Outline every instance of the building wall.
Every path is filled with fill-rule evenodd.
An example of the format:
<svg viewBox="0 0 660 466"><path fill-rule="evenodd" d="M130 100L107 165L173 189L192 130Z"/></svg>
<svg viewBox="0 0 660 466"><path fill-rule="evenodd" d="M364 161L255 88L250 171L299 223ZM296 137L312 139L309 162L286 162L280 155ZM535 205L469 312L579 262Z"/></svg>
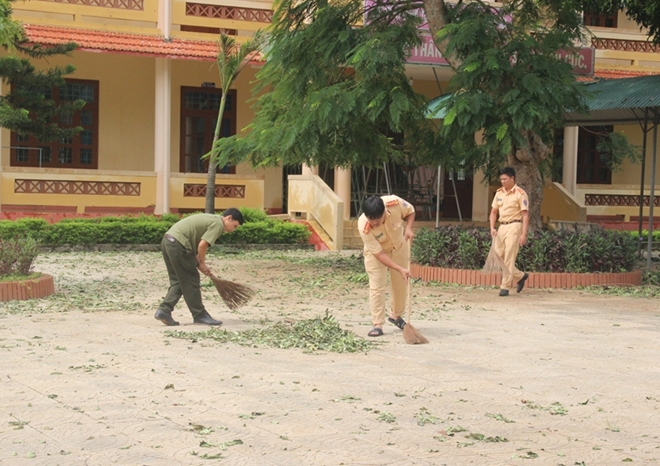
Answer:
<svg viewBox="0 0 660 466"><path fill-rule="evenodd" d="M79 52L75 52L69 57L52 57L47 60L32 60L36 67L40 69L68 64L74 64L76 72L66 77L99 81L99 170L154 171L154 104L155 100L154 77L154 58ZM3 166L10 166L10 152L8 148L3 148L1 161ZM2 146L8 146L10 141L10 132L2 128Z"/></svg>
<svg viewBox="0 0 660 466"><path fill-rule="evenodd" d="M639 186L640 182L641 158L638 162L634 163L628 160L623 163L620 168L612 173L612 185L628 185ZM640 153L640 158L643 144L643 133L639 124L635 125L625 125L615 126L615 131L623 133L629 140L634 145L638 146ZM647 159L645 175L645 184L650 184L651 178L651 167L653 151L653 131L647 133L647 144L646 155ZM660 186L660 141L659 141L656 149L659 159L656 164L656 174L655 178L657 187Z"/></svg>
<svg viewBox="0 0 660 466"><path fill-rule="evenodd" d="M73 78L98 80L100 96L99 172L102 176L113 171L145 172L150 175L154 170L154 154L155 58L113 53L94 53L78 51L69 56L34 62L43 67L72 63L78 68ZM145 0L138 10L130 0L118 4L122 8L106 8L84 4L86 0L74 3L43 0L30 2L13 2L14 18L29 23L56 26L143 34L153 36L164 34L158 28L160 0ZM200 86L202 82L214 82L219 86L217 67L213 61L189 60L171 60L172 79L171 98L172 107L170 164L172 173L179 171L180 113L180 86ZM267 22L245 21L228 17L192 16L185 13L185 0L172 0L171 37L211 41L217 39L214 35L181 31L181 25L236 29L238 42L245 40L253 31L267 27ZM596 50L596 69L615 69L626 71L660 71L660 54L619 49L608 45ZM236 169L236 175L264 177L263 201L265 209L276 210L282 207L282 169L277 167L255 170L246 163ZM233 87L238 95L237 127L239 131L252 121L254 114L249 101L257 68L248 65ZM644 42L647 34L619 12L618 29L590 28L595 37L619 42ZM613 173L611 186L578 186L582 190L634 189L639 183L639 165L626 162L619 171ZM420 71L424 77L411 73L414 89L430 98L440 95L440 90L428 68ZM202 2L214 7L223 6L257 10L268 10L273 6L271 1L216 0ZM628 135L632 143L641 144L642 134L638 125L615 127ZM446 67L438 67L441 85L445 91L448 79ZM0 155L0 165L9 167L9 149L3 148ZM2 146L10 144L9 131L1 129ZM656 173L656 180L660 179L660 166ZM652 176L647 169L646 183Z"/></svg>

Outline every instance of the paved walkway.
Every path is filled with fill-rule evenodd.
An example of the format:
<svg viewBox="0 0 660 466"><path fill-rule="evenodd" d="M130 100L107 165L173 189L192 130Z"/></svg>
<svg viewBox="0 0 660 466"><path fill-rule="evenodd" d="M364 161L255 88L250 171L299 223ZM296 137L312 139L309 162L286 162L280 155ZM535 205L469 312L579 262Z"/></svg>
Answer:
<svg viewBox="0 0 660 466"><path fill-rule="evenodd" d="M583 292L528 290L507 300L496 297L497 291L420 287L414 297L419 309L437 306L436 318L421 314L414 325L431 341L430 345L406 346L399 330L388 324L381 346L366 354L306 354L301 351L244 347L167 338L167 328L154 320L152 308L107 312L0 314L0 465L212 465L579 465L660 464L660 306L657 300L594 296ZM327 298L321 306L336 311L341 324L363 336L368 330L364 309L341 311L342 304ZM270 301L255 302L245 315L220 314L227 329L237 330L255 326ZM206 328L189 324L190 315L179 313L183 331L198 331ZM305 309L310 300L301 298L291 309Z"/></svg>

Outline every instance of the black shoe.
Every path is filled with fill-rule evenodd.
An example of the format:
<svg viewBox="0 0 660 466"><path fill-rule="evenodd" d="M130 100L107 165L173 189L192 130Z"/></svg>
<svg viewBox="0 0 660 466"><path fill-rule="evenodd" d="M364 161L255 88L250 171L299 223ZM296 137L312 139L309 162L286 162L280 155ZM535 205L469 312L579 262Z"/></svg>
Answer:
<svg viewBox="0 0 660 466"><path fill-rule="evenodd" d="M501 289L499 293L499 296L504 297L509 295L509 290L505 289Z"/></svg>
<svg viewBox="0 0 660 466"><path fill-rule="evenodd" d="M528 273L524 273L524 275L522 279L517 282L517 293L520 293L523 289L525 285L525 281L527 280L529 276Z"/></svg>
<svg viewBox="0 0 660 466"><path fill-rule="evenodd" d="M169 326L178 326L180 322L174 321L172 317L170 312L165 311L161 309L157 310L154 316L156 320L158 320Z"/></svg>
<svg viewBox="0 0 660 466"><path fill-rule="evenodd" d="M222 321L217 320L211 317L208 313L209 312L204 312L204 313L194 318L194 323L199 324L203 324L207 325L218 326L222 325Z"/></svg>
<svg viewBox="0 0 660 466"><path fill-rule="evenodd" d="M399 317L395 319L391 317L388 317L388 321L402 330L404 328L406 324L405 320L401 317Z"/></svg>

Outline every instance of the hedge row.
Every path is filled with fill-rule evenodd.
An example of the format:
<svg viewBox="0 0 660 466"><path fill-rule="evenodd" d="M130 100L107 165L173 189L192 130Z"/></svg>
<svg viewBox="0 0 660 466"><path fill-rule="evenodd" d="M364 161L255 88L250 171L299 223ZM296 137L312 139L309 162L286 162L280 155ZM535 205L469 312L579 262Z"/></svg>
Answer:
<svg viewBox="0 0 660 466"><path fill-rule="evenodd" d="M656 229L652 232L652 241L655 242L660 242L660 230ZM629 234L636 240L638 240L639 236L639 232L637 230L635 231L630 231ZM648 241L648 230L642 230L642 237L643 241Z"/></svg>
<svg viewBox="0 0 660 466"><path fill-rule="evenodd" d="M17 238L32 238L39 243L52 245L77 244L159 244L167 230L181 218L178 216L169 214L161 216L149 216L145 215L134 217L122 216L118 217L82 218L65 219L53 224L37 218L24 218L14 221L4 220L0 222L0 241L11 240ZM256 209L241 209L246 223L232 232L221 235L218 244L296 244L305 243L310 235L309 230L303 225L269 219L263 211Z"/></svg>
<svg viewBox="0 0 660 466"><path fill-rule="evenodd" d="M516 266L521 270L533 272L571 272L578 273L601 272L623 272L632 270L637 259L638 239L625 232L606 230L594 230L585 232L545 231L529 234L527 245L520 249ZM492 242L489 231L484 229L449 226L435 230L423 229L416 234L412 249L412 260L418 264L447 268L470 269L479 269L483 267Z"/></svg>

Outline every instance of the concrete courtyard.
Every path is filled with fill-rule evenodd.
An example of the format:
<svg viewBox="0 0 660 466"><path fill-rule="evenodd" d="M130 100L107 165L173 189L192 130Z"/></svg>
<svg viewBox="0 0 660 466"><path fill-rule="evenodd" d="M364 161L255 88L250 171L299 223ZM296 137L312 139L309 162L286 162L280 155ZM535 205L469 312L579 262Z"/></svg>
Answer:
<svg viewBox="0 0 660 466"><path fill-rule="evenodd" d="M306 353L299 349L283 349L171 337L168 329L152 316L167 287L167 277L159 253L119 253L50 253L39 257L36 269L56 276L57 294L42 301L0 304L0 464L17 465L320 465L577 465L660 464L660 305L658 299L595 294L584 290L527 290L502 299L495 290L415 283L413 287L413 323L431 342L427 345L406 345L399 330L390 324L374 349L363 353ZM210 312L232 331L333 313L340 325L364 338L370 328L367 307L367 285L350 273L316 261L315 253L275 254L255 253L219 256L209 261L213 270L222 277L254 286L259 294L247 307L231 313L208 286L203 293ZM195 324L182 301L174 317L182 323L175 330L198 333L208 328Z"/></svg>

